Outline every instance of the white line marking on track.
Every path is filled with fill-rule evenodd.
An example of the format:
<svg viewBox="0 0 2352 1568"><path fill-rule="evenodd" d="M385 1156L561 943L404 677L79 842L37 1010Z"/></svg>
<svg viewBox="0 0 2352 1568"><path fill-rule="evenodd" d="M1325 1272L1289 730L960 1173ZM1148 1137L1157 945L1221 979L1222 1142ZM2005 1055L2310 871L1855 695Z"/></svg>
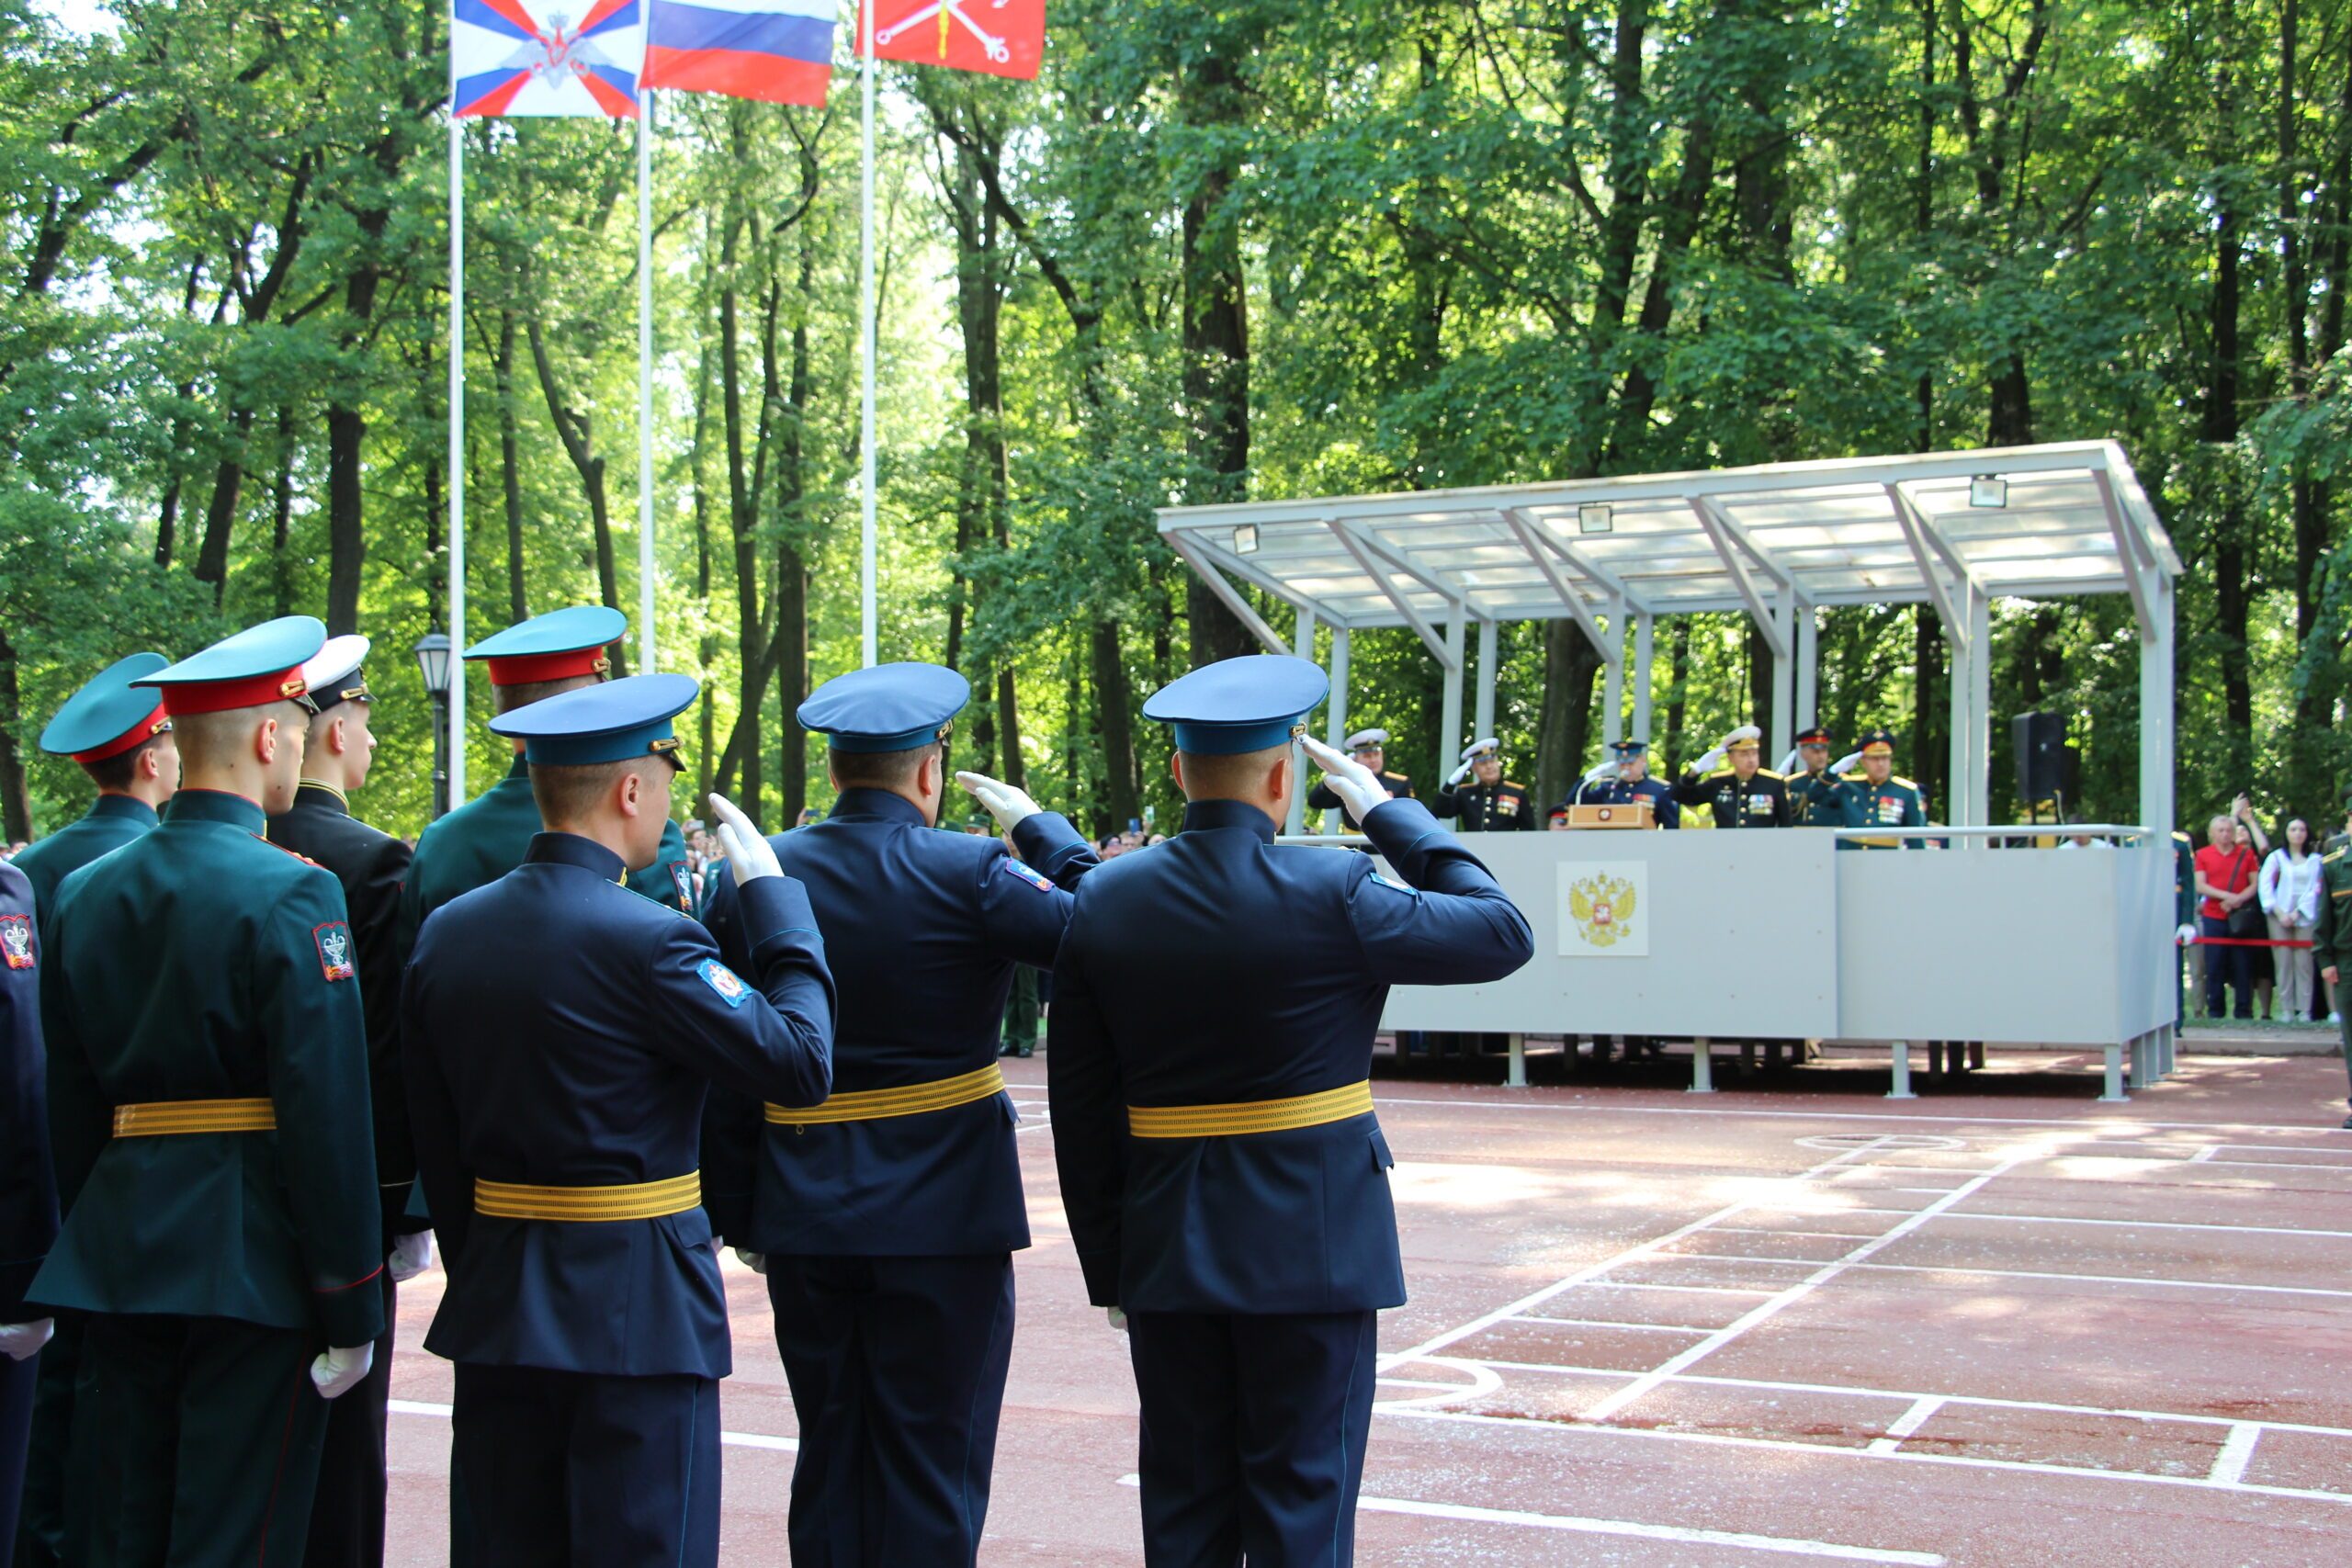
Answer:
<svg viewBox="0 0 2352 1568"><path fill-rule="evenodd" d="M2241 1484L2264 1428L2257 1424L2243 1422L2233 1424L2209 1473L2208 1479L2217 1483L2233 1485Z"/></svg>
<svg viewBox="0 0 2352 1568"><path fill-rule="evenodd" d="M1904 1439L1915 1434L1947 1402L1940 1396L1924 1396L1915 1401L1896 1420L1888 1424L1884 1435L1872 1440L1867 1447L1871 1453L1896 1452Z"/></svg>
<svg viewBox="0 0 2352 1568"><path fill-rule="evenodd" d="M1675 1355L1652 1371L1630 1382L1585 1413L1587 1421L1601 1422L1655 1389L1659 1383L1730 1343L1855 1266L1922 1226L1951 1205L1964 1200L2002 1174L2040 1156L2036 1151L2013 1157L1906 1218L1878 1236L1871 1237L1844 1255L1757 1305L1731 1324Z"/></svg>
<svg viewBox="0 0 2352 1568"><path fill-rule="evenodd" d="M2233 1122L2162 1122L2086 1115L2080 1117L2006 1117L1910 1112L1863 1112L1818 1110L1797 1111L1717 1107L1631 1105L1611 1100L1583 1102L1540 1100L1462 1099L1443 1100L1382 1095L1376 1104L1526 1112L1650 1115L1677 1117L1750 1117L1784 1120L2004 1126L2051 1126L2086 1129L2085 1136L2160 1130L2211 1134L2247 1132L2286 1135L2320 1135L2338 1130L2317 1123L2303 1125Z"/></svg>
<svg viewBox="0 0 2352 1568"><path fill-rule="evenodd" d="M721 1431L720 1437L721 1445L785 1452L797 1452L798 1449L797 1438L763 1434ZM390 1413L396 1415L419 1416L447 1420L451 1418L454 1410L450 1404L391 1398L388 1403Z"/></svg>
<svg viewBox="0 0 2352 1568"><path fill-rule="evenodd" d="M2352 1290L2259 1284L2236 1281L2209 1281L2145 1277L2022 1270L1992 1268L1894 1263L1853 1263L1846 1266L1860 1270L1962 1275L1984 1278L2031 1280L2274 1294L2312 1295L2338 1299L2352 1299ZM1702 1253L1675 1253L1664 1255L1669 1258L1718 1261L1743 1265L1788 1266L1794 1260Z"/></svg>
<svg viewBox="0 0 2352 1568"><path fill-rule="evenodd" d="M1706 1334L1714 1330L1704 1325L1645 1323L1627 1321L1559 1317L1527 1314L1512 1320L1547 1325L1626 1329L1642 1331L1689 1334Z"/></svg>
<svg viewBox="0 0 2352 1568"><path fill-rule="evenodd" d="M1385 1513L1756 1551L1783 1554L1922 1568L1939 1568L1948 1560L1936 1553L1845 1545L1794 1538L1493 1508L1471 1506L1359 1495L1358 1512ZM1140 1476L1132 1472L1118 1479L1121 1486L1140 1487Z"/></svg>
<svg viewBox="0 0 2352 1568"><path fill-rule="evenodd" d="M1874 1461L1894 1464L1938 1465L2050 1476L2144 1483L2352 1505L2352 1494L2312 1489L2217 1482L2211 1479L1957 1455L1918 1453L1905 1450L1877 1454L1869 1449L1713 1433L1684 1432L1419 1408L1375 1407L1375 1414L1399 1418L1540 1430L1573 1437L1674 1442Z"/></svg>

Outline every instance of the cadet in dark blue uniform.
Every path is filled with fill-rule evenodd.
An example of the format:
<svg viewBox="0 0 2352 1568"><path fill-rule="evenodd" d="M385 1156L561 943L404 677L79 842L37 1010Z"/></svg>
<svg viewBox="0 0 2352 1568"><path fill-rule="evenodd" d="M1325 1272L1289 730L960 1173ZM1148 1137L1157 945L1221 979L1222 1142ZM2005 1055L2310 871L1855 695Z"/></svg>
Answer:
<svg viewBox="0 0 2352 1568"><path fill-rule="evenodd" d="M1307 749L1407 886L1377 875L1370 857L1272 843L1296 783L1291 739L1327 686L1322 671L1304 660L1250 655L1197 670L1153 695L1144 712L1175 726L1175 773L1190 802L1178 837L1091 874L1080 887L1056 976L1046 1057L1061 1190L1091 1301L1125 1313L1140 1400L1142 1504L1147 1564L1294 1568L1351 1562L1353 1517L1374 1390L1376 1311L1406 1300L1384 1141L1368 1083L1374 1036L1389 985L1490 982L1516 971L1532 953L1530 927L1471 852L1415 801L1386 798L1374 773L1311 740Z"/></svg>
<svg viewBox="0 0 2352 1568"><path fill-rule="evenodd" d="M424 918L448 900L493 880L520 863L532 839L542 828L519 746L509 773L487 791L429 825L420 839L403 894L402 948L406 949ZM627 634L627 619L619 611L585 604L557 611L510 626L464 650L467 661L486 663L496 713L506 714L548 697L605 682L611 665L605 649ZM680 911L693 913L695 903L682 830L673 822L665 827L655 863L631 872L627 882L632 889Z"/></svg>
<svg viewBox="0 0 2352 1568"><path fill-rule="evenodd" d="M1570 805L1623 805L1647 798L1652 804L1655 820L1659 828L1672 829L1679 828L1679 807L1668 784L1647 776L1646 742L1637 739L1622 739L1607 743L1614 758L1591 769L1569 794Z"/></svg>
<svg viewBox="0 0 2352 1568"><path fill-rule="evenodd" d="M158 829L69 876L44 922L42 1021L49 1058L50 1120L63 1224L29 1292L30 1302L86 1315L65 1501L67 1562L91 1568L158 1563L291 1564L300 1562L328 1399L364 1378L382 1326L380 1227L357 968L340 886L333 874L262 838L266 810L283 807L297 789L308 722L300 667L325 641L320 622L298 615L263 624L141 681L162 688L187 773Z"/></svg>
<svg viewBox="0 0 2352 1568"><path fill-rule="evenodd" d="M833 991L807 897L738 811L716 798L751 958L739 978L698 922L626 890L622 878L657 856L679 763L671 719L698 694L691 678L657 673L565 694L501 716L492 728L525 741L537 807L547 822L516 870L444 906L425 920L404 983L401 1037L413 1140L449 1278L425 1348L457 1363L452 1458L452 1562L483 1567L715 1564L720 1491L717 1381L732 1368L726 1305L700 1190L695 1152L708 1085L798 1108L821 1102L828 1090Z"/></svg>
<svg viewBox="0 0 2352 1568"><path fill-rule="evenodd" d="M324 865L343 885L366 1020L379 1188L383 1221L385 1329L368 1376L330 1409L303 1568L373 1568L384 1556L388 1421L396 1280L413 1277L428 1260L430 1237L422 1221L404 1218L415 1169L399 1073L399 904L412 852L405 842L354 818L347 798L366 784L375 745L370 725L372 699L362 667L371 644L364 635L334 636L304 668L305 704L313 713L300 787L288 807L268 821L269 840Z"/></svg>
<svg viewBox="0 0 2352 1568"><path fill-rule="evenodd" d="M57 1232L58 1210L46 1121L44 1057L38 999L40 950L30 884L22 872L0 862L0 1565L5 1565L17 1535L18 1501L24 1479L39 1353L51 1337L52 1324L47 1313L25 1306L24 1294Z"/></svg>
<svg viewBox="0 0 2352 1568"><path fill-rule="evenodd" d="M949 724L970 696L966 678L942 666L903 662L857 671L825 682L797 711L803 728L829 736L831 774L841 794L827 820L770 840L784 869L807 886L842 997L831 1099L811 1111L747 1103L712 1120L713 1222L747 1254L763 1257L779 1347L801 1429L788 1529L796 1568L940 1568L974 1561L982 1531L1014 1318L1012 1253L1029 1245L1012 1109L994 1058L1015 965L1051 966L1059 947L1077 880L1099 862L1077 829L1017 790L968 773L957 776L1012 837L1020 861L994 836L938 832ZM739 961L748 935L729 877L716 881L704 916L725 956Z"/></svg>
<svg viewBox="0 0 2352 1568"><path fill-rule="evenodd" d="M119 660L92 679L61 707L39 738L42 750L77 761L97 789L96 798L84 818L30 844L13 863L28 877L37 919L45 920L63 880L82 866L153 829L159 810L175 790L181 773L177 750L157 693L130 683L169 663L160 653L141 652ZM0 1536L0 1548L16 1540L16 1568L57 1568L63 1547L62 1497L80 1336L78 1317L67 1312L56 1319L54 1335L39 1357L33 1422L17 1530Z"/></svg>

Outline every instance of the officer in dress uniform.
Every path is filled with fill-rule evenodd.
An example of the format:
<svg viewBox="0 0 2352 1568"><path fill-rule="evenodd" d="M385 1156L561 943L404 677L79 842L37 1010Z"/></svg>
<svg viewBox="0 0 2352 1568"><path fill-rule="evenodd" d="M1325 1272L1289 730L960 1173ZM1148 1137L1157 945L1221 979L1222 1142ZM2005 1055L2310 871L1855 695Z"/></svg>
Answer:
<svg viewBox="0 0 2352 1568"><path fill-rule="evenodd" d="M376 741L370 729L371 697L362 668L371 644L364 635L334 636L304 668L305 703L312 714L300 786L290 805L268 823L269 840L310 858L334 874L343 887L356 961L367 1031L379 1190L383 1222L385 1330L366 1379L330 1410L304 1568L381 1564L384 1551L387 1427L397 1280L413 1277L429 1259L430 1236L422 1221L404 1217L415 1169L399 1072L399 907L412 851L403 841L354 818L348 796L365 785Z"/></svg>
<svg viewBox="0 0 2352 1568"><path fill-rule="evenodd" d="M500 877L519 863L542 824L533 799L522 747L517 746L510 773L489 790L429 825L420 839L403 896L403 952L424 919L445 902ZM496 714L503 715L559 694L605 682L611 665L605 649L627 635L627 619L618 610L585 604L560 610L519 623L467 649L464 659L487 664ZM628 885L634 890L684 913L695 910L693 882L682 832L674 822L664 828L658 856L651 865L632 871Z"/></svg>
<svg viewBox="0 0 2352 1568"><path fill-rule="evenodd" d="M1408 776L1385 770L1385 745L1390 735L1385 729L1374 728L1360 730L1346 738L1344 747L1356 762L1375 775L1391 798L1415 798L1412 784ZM1344 834L1360 834L1363 825L1347 809L1344 797L1327 780L1316 784L1306 798L1307 807L1319 810L1340 809Z"/></svg>
<svg viewBox="0 0 2352 1568"><path fill-rule="evenodd" d="M1529 924L1472 853L1415 801L1388 798L1374 773L1310 740L1306 748L1403 884L1378 875L1370 857L1272 843L1295 786L1293 739L1328 685L1320 669L1296 658L1246 656L1195 670L1152 696L1145 716L1174 725L1174 773L1188 800L1182 831L1165 844L1092 874L1081 884L1056 975L1047 1062L1060 1187L1090 1299L1126 1323L1141 1406L1140 1473L1147 1564L1347 1565L1374 1394L1376 1312L1406 1300L1384 1140L1367 1078L1374 1033L1389 985L1492 982L1522 966L1533 951Z"/></svg>
<svg viewBox="0 0 2352 1568"><path fill-rule="evenodd" d="M124 658L92 679L61 707L39 738L42 750L74 760L96 785L97 796L84 818L32 843L12 863L28 877L37 920L45 920L61 885L71 873L155 828L158 811L178 784L179 756L157 693L130 683L169 663L160 653L141 652ZM65 1539L62 1497L80 1338L79 1319L70 1312L57 1316L54 1334L39 1357L33 1422L17 1528L0 1537L0 1548L14 1539L16 1568L58 1568Z"/></svg>
<svg viewBox="0 0 2352 1568"><path fill-rule="evenodd" d="M938 1568L977 1559L1015 1317L1012 1253L1029 1245L1013 1111L997 1064L999 1029L1016 967L1055 962L1078 880L1100 863L1083 835L1018 790L968 772L956 776L1012 839L1018 860L997 837L938 831L950 724L971 694L964 676L936 664L894 662L829 680L797 709L800 725L829 739L829 774L841 794L825 822L770 840L781 865L808 887L843 1002L835 1032L833 1095L810 1111L750 1101L714 1109L709 1152L715 1224L763 1268L802 1439L792 1484L789 1538L795 1568ZM729 878L718 879L705 917L725 957L740 959L747 934Z"/></svg>
<svg viewBox="0 0 2352 1568"><path fill-rule="evenodd" d="M1832 798L1815 798L1815 784L1835 784L1837 775L1829 768L1830 734L1826 728L1815 724L1798 732L1796 745L1781 765L1792 826L1832 827L1842 826L1842 813Z"/></svg>
<svg viewBox="0 0 2352 1568"><path fill-rule="evenodd" d="M158 829L69 876L46 923L42 988L53 1151L64 1224L28 1293L33 1303L87 1314L66 1489L66 1562L93 1568L164 1562L300 1563L328 1405L367 1374L383 1323L381 1235L356 953L337 878L262 837L266 811L289 804L300 775L307 723L300 667L325 641L321 622L296 615L265 623L138 682L162 690L186 772Z"/></svg>
<svg viewBox="0 0 2352 1568"><path fill-rule="evenodd" d="M43 1048L38 994L40 947L29 880L17 868L0 862L0 1565L6 1565L17 1534L18 1504L25 1472L40 1351L51 1337L51 1316L25 1304L25 1292L57 1232L58 1212L46 1121Z"/></svg>
<svg viewBox="0 0 2352 1568"><path fill-rule="evenodd" d="M1760 767L1761 729L1755 726L1742 726L1729 732L1718 746L1707 751L1673 787L1674 797L1680 806L1709 806L1717 829L1778 828L1791 825L1791 809L1783 773Z"/></svg>
<svg viewBox="0 0 2352 1568"><path fill-rule="evenodd" d="M2352 816L2347 816L2346 833L2337 835L2339 841L2322 854L2320 913L2312 939L2312 957L2334 998L2348 1072L2352 1072L2352 1008L2341 992L2345 973L2352 970ZM2343 1130L2352 1133L2352 1114L2342 1124Z"/></svg>
<svg viewBox="0 0 2352 1568"><path fill-rule="evenodd" d="M1613 756L1588 772L1570 795L1570 804L1623 805L1646 798L1652 802L1654 819L1661 829L1672 829L1679 828L1679 806L1667 784L1647 775L1647 748L1645 740L1625 739L1607 743Z"/></svg>
<svg viewBox="0 0 2352 1568"><path fill-rule="evenodd" d="M652 673L558 695L502 716L492 728L522 741L541 818L520 867L428 916L404 982L401 1040L413 1137L449 1280L424 1346L456 1362L450 1559L460 1566L715 1564L719 1506L718 1380L732 1367L725 1300L695 1153L708 1086L797 1107L821 1102L829 1087L833 990L807 898L740 811L714 796L750 957L740 978L697 921L627 891L625 874L655 862L680 762L672 721L698 694L691 677Z"/></svg>
<svg viewBox="0 0 2352 1568"><path fill-rule="evenodd" d="M1485 737L1464 750L1459 767L1450 775L1432 805L1433 816L1459 819L1461 831L1532 831L1538 827L1530 795L1525 785L1504 779L1498 739Z"/></svg>
<svg viewBox="0 0 2352 1568"><path fill-rule="evenodd" d="M1863 734L1857 751L1840 759L1808 786L1810 800L1833 806L1839 815L1838 825L1846 828L1926 827L1928 820L1925 794L1915 782L1891 773L1894 736L1883 728ZM1838 840L1839 850L1925 848L1924 840L1890 837ZM1859 761L1861 772L1849 772Z"/></svg>

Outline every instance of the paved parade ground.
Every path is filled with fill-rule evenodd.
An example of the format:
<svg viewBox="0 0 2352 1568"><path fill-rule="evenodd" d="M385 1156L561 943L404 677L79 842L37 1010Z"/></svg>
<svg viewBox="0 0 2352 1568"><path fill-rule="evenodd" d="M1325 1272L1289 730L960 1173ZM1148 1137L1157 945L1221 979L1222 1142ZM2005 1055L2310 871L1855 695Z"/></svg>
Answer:
<svg viewBox="0 0 2352 1568"><path fill-rule="evenodd" d="M2187 1057L2172 1082L2102 1106L2087 1058L2000 1055L1965 1088L1888 1102L1883 1054L1778 1073L1703 1100L1681 1092L1687 1063L1580 1084L1539 1056L1534 1089L1389 1075L1374 1085L1390 1145L1411 1303L1382 1316L1383 1399L1373 1430L1357 1553L1363 1564L1766 1564L1806 1559L1901 1564L2336 1564L2352 1539L2352 1133L2338 1132L2346 1075L2336 1060ZM1006 1064L1021 1107L1034 1248L1019 1256L1019 1322L983 1563L1058 1565L1140 1563L1134 1473L1135 1400L1123 1340L1084 1300L1054 1182L1041 1059ZM795 1425L757 1278L728 1259L738 1368L726 1387L725 1562L781 1565ZM450 1371L417 1347L439 1292L437 1269L403 1289L393 1398L392 1562L444 1562Z"/></svg>

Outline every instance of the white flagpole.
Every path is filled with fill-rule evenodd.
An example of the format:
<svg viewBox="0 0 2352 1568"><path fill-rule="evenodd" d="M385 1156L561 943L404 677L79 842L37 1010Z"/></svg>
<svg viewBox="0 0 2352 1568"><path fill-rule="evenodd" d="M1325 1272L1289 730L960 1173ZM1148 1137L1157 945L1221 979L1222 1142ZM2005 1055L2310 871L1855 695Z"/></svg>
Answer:
<svg viewBox="0 0 2352 1568"><path fill-rule="evenodd" d="M876 390L876 309L874 258L875 107L876 100L875 0L859 0L862 39L863 146L861 207L862 397L861 414L861 617L863 665L869 668L877 663Z"/></svg>
<svg viewBox="0 0 2352 1568"><path fill-rule="evenodd" d="M639 95L637 151L639 238L639 516L640 673L656 670L656 594L652 372L654 329L653 318L651 154L652 92L641 87Z"/></svg>
<svg viewBox="0 0 2352 1568"><path fill-rule="evenodd" d="M456 116L456 62L453 49L448 155L449 159L448 478L448 580L450 657L448 704L448 798L452 808L466 802L467 728L463 650L466 645L465 471L463 340L463 121Z"/></svg>

